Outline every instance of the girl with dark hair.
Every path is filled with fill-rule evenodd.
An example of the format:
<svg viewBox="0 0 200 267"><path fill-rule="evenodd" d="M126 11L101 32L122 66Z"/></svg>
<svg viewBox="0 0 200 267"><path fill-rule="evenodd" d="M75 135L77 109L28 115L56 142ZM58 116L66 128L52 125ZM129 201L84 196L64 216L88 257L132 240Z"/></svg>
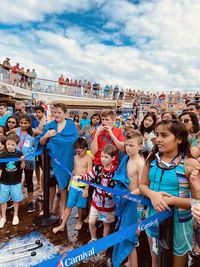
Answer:
<svg viewBox="0 0 200 267"><path fill-rule="evenodd" d="M32 129L32 120L30 116L25 114L20 117L19 122L19 127L17 128L10 129L9 133L15 133L20 137L20 141L17 148L20 152L21 150L24 156L34 152L35 136L42 132L38 129ZM34 211L35 209L33 201L33 194L34 190L33 181L33 174L35 167L35 157L29 157L28 160L25 160L26 165L24 170L25 176L25 182L27 186L28 196L28 205L27 212L30 213Z"/></svg>
<svg viewBox="0 0 200 267"><path fill-rule="evenodd" d="M19 127L19 123L17 118L14 116L10 116L7 120L5 126L6 135L8 135L10 131L11 130L15 128L18 128Z"/></svg>
<svg viewBox="0 0 200 267"><path fill-rule="evenodd" d="M197 140L196 135L199 130L199 124L198 119L195 113L193 112L186 112L188 111L184 112L179 116L179 120L184 124L187 130L188 134L188 140L192 147L197 147L198 145L198 144Z"/></svg>
<svg viewBox="0 0 200 267"><path fill-rule="evenodd" d="M163 112L161 116L161 120L172 120L172 119L176 120L177 118L176 114L174 112L166 111L167 112Z"/></svg>
<svg viewBox="0 0 200 267"><path fill-rule="evenodd" d="M20 141L18 145L17 149L22 152L25 157L26 155L34 152L34 146L35 138L33 137L33 133L32 126L31 128L32 122L31 117L27 115L22 115L24 116L20 117L19 124L20 127L12 130L12 131L15 130L16 134L20 137ZM33 202L33 194L34 190L33 181L33 174L35 167L35 157L28 158L25 162L26 165L24 170L25 176L25 181L27 186L28 196L28 205L27 212L30 213L34 211L35 209Z"/></svg>
<svg viewBox="0 0 200 267"><path fill-rule="evenodd" d="M163 120L157 124L156 131L157 135L156 140L156 145L153 152L148 158L144 168L140 186L139 187L142 194L150 198L153 207L148 207L147 212L147 218L157 213L166 210L170 210L170 206L174 206L173 245L173 267L180 267L185 266L187 258L187 252L192 249L193 222L191 212L191 205L190 198L191 194L195 197L194 187L190 178L193 169L198 168L199 164L198 161L191 157L190 146L187 137L188 135L185 126L180 122L176 120ZM146 230L151 248L152 252L152 266L158 266L158 241L159 237L158 224Z"/></svg>
<svg viewBox="0 0 200 267"><path fill-rule="evenodd" d="M156 120L156 115L153 113L147 113L144 117L142 121L139 129L143 136L143 140L142 153L144 157L145 159L151 151L154 145L155 133Z"/></svg>
<svg viewBox="0 0 200 267"><path fill-rule="evenodd" d="M76 116L75 114L73 120L76 126L78 131L80 131L80 122L79 115L76 114Z"/></svg>
<svg viewBox="0 0 200 267"><path fill-rule="evenodd" d="M100 114L95 113L95 114L92 115L90 119L90 125L86 125L83 129L80 130L79 134L80 136L85 138L88 144L89 147L89 149L92 141L92 136L97 127L101 124L101 119Z"/></svg>

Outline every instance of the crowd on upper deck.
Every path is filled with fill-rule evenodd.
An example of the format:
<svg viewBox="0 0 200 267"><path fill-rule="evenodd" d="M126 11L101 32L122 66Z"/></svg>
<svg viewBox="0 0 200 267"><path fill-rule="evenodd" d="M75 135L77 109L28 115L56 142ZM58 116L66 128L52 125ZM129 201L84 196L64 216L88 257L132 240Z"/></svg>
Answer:
<svg viewBox="0 0 200 267"><path fill-rule="evenodd" d="M32 87L32 85L37 76L35 69L32 69L32 72L28 67L27 69L24 67L20 65L20 63L13 64L11 63L11 59L8 57L4 59L4 60L0 66L1 78L3 82L13 84L11 85L22 87L20 88L31 89Z"/></svg>

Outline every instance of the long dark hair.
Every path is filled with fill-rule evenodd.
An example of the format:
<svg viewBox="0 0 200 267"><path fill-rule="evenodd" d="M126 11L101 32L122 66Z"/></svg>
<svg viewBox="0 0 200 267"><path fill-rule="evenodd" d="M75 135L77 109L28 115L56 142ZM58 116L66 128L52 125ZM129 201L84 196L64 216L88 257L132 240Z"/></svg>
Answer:
<svg viewBox="0 0 200 267"><path fill-rule="evenodd" d="M157 124L156 128L161 125L168 125L168 130L177 138L179 138L183 141L179 144L178 145L178 153L181 154L183 153L184 155L189 157L193 157L191 154L189 141L188 140L188 134L187 129L186 129L184 124L181 122L177 120L162 120ZM148 158L147 161L149 163L155 158L155 154L159 151L157 145L155 145L152 151L152 152Z"/></svg>
<svg viewBox="0 0 200 267"><path fill-rule="evenodd" d="M157 118L156 120L156 115L152 113L148 112L144 117L141 123L140 128L141 129L139 129L143 136L145 132L149 133L153 131L155 131L156 124ZM144 126L144 121L147 117L151 117L153 119L153 123L150 127L146 128Z"/></svg>
<svg viewBox="0 0 200 267"><path fill-rule="evenodd" d="M189 115L190 118L192 122L193 126L193 133L196 134L199 130L199 122L197 117L195 113L193 112L186 111L184 112L183 113L179 115L179 120L181 120L181 117L185 115Z"/></svg>
<svg viewBox="0 0 200 267"><path fill-rule="evenodd" d="M79 115L75 114L77 115L74 115L73 121L79 123Z"/></svg>
<svg viewBox="0 0 200 267"><path fill-rule="evenodd" d="M8 132L10 130L8 126L8 122L10 118L11 120L11 118L15 120L16 121L16 125L15 128L19 127L19 123L18 118L12 115L13 116L8 117L8 118L5 125L5 131Z"/></svg>
<svg viewBox="0 0 200 267"><path fill-rule="evenodd" d="M90 120L90 124L92 127L92 121L93 117L99 117L100 121L99 122L99 126L101 123L101 115L97 113L95 113L91 116Z"/></svg>
<svg viewBox="0 0 200 267"><path fill-rule="evenodd" d="M27 131L28 134L32 136L33 136L33 131L31 126L32 124L32 120L30 116L28 115L24 115L20 117L19 122L23 119L24 119L30 123L30 125Z"/></svg>

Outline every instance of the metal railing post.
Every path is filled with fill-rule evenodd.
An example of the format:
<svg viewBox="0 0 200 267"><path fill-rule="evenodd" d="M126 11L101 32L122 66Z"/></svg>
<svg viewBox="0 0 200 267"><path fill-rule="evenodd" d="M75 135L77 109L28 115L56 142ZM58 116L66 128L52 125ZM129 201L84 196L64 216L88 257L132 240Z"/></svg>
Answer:
<svg viewBox="0 0 200 267"><path fill-rule="evenodd" d="M43 185L44 185L43 189L44 193L43 207L43 215L36 216L33 220L34 223L38 226L45 227L50 226L55 224L59 221L59 217L49 213L49 186L50 168L50 161L47 149L45 145L44 154L44 174Z"/></svg>
<svg viewBox="0 0 200 267"><path fill-rule="evenodd" d="M173 229L174 217L173 215L168 218L161 222L160 221L159 228L159 246L158 265L160 267L169 267L173 266Z"/></svg>

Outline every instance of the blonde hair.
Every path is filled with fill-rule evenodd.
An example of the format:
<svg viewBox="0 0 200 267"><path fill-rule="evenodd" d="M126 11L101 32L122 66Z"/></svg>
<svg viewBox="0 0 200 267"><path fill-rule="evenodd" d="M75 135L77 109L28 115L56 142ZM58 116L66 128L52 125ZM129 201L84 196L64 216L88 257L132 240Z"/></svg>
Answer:
<svg viewBox="0 0 200 267"><path fill-rule="evenodd" d="M126 133L125 135L125 139L129 140L130 139L136 138L138 139L138 143L141 144L143 144L143 137L140 131L138 130L129 129Z"/></svg>
<svg viewBox="0 0 200 267"><path fill-rule="evenodd" d="M113 110L109 109L104 109L103 111L102 109L101 117L108 117L108 116L112 118L113 120L114 118L114 114Z"/></svg>

